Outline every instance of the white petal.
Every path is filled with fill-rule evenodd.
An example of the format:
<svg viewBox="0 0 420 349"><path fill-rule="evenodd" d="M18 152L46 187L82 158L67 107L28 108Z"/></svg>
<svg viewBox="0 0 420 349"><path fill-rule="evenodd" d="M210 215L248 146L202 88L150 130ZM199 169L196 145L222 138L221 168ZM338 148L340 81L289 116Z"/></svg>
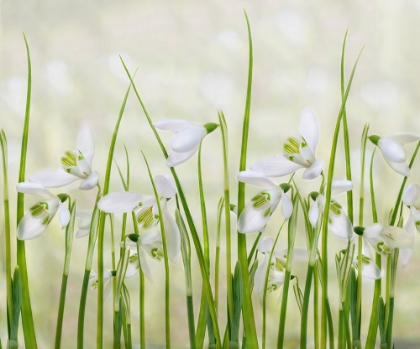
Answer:
<svg viewBox="0 0 420 349"><path fill-rule="evenodd" d="M103 298L103 302L104 302L108 299L111 294L112 288L112 284L111 279L109 279L105 281L105 277L104 280L104 285Z"/></svg>
<svg viewBox="0 0 420 349"><path fill-rule="evenodd" d="M371 226L365 229L363 235L367 239L379 237L382 231L383 231L383 227L379 224L376 223Z"/></svg>
<svg viewBox="0 0 420 349"><path fill-rule="evenodd" d="M289 219L292 214L293 209L293 205L290 199L287 195L283 193L281 197L281 210L283 215L285 219Z"/></svg>
<svg viewBox="0 0 420 349"><path fill-rule="evenodd" d="M43 217L39 217L35 218L32 216L31 212L27 212L20 222L17 229L17 238L20 240L28 240L33 239L37 237L43 233L47 228L48 224L42 225Z"/></svg>
<svg viewBox="0 0 420 349"><path fill-rule="evenodd" d="M278 186L265 175L263 173L249 170L245 171L242 171L237 174L237 178L239 182L241 182L253 185L267 189L269 189Z"/></svg>
<svg viewBox="0 0 420 349"><path fill-rule="evenodd" d="M413 249L411 248L401 248L400 247L399 254L401 261L403 267L407 266L410 261L412 254Z"/></svg>
<svg viewBox="0 0 420 349"><path fill-rule="evenodd" d="M270 215L264 217L264 210L258 210L253 207L253 203L249 203L241 213L237 224L238 232L246 234L248 233L261 232L263 231L270 218Z"/></svg>
<svg viewBox="0 0 420 349"><path fill-rule="evenodd" d="M130 253L130 257L133 259L130 259L128 264L125 276L125 278L130 278L134 276L138 273L139 269L139 262L137 254L138 253ZM133 258L133 256L136 256L137 258Z"/></svg>
<svg viewBox="0 0 420 349"><path fill-rule="evenodd" d="M264 259L262 263L258 265L254 278L254 287L255 291L259 294L263 292L264 288L266 273L268 265L269 257L269 253L265 253Z"/></svg>
<svg viewBox="0 0 420 349"><path fill-rule="evenodd" d="M94 140L92 132L90 127L87 122L83 122L80 127L79 130L77 137L77 148L80 152L81 151L89 165L90 166L91 166L94 155L95 149Z"/></svg>
<svg viewBox="0 0 420 349"><path fill-rule="evenodd" d="M198 144L197 147L187 152L181 153L174 152L174 151L170 153L168 158L167 159L166 163L168 167L174 167L186 161L192 157L197 151L198 149Z"/></svg>
<svg viewBox="0 0 420 349"><path fill-rule="evenodd" d="M54 196L42 185L37 183L26 182L22 182L17 184L16 188L18 192L22 193L41 197L46 198L50 198Z"/></svg>
<svg viewBox="0 0 420 349"><path fill-rule="evenodd" d="M81 238L88 235L90 231L89 229L80 229L76 232L75 237L77 238Z"/></svg>
<svg viewBox="0 0 420 349"><path fill-rule="evenodd" d="M367 264L362 264L362 273L363 277L369 278L372 279L380 279L381 277L381 271L377 265L372 261L371 263Z"/></svg>
<svg viewBox="0 0 420 349"><path fill-rule="evenodd" d="M332 181L332 194L334 195L349 191L353 189L353 182L349 180L342 178L334 178Z"/></svg>
<svg viewBox="0 0 420 349"><path fill-rule="evenodd" d="M181 248L181 239L179 230L177 225L175 221L172 217L167 209L162 211L164 221L167 244L168 258L173 264L176 264L180 256Z"/></svg>
<svg viewBox="0 0 420 349"><path fill-rule="evenodd" d="M299 130L300 134L306 141L314 154L315 154L316 149L319 139L319 128L317 115L313 109L309 107L304 107L301 112L301 118Z"/></svg>
<svg viewBox="0 0 420 349"><path fill-rule="evenodd" d="M329 225L329 229L332 233L341 238L346 239L351 239L353 235L353 228L350 220L346 214L342 211L341 215L337 215L330 213L330 217L332 221Z"/></svg>
<svg viewBox="0 0 420 349"><path fill-rule="evenodd" d="M271 237L262 237L258 244L258 250L262 253L268 253L270 252L272 248L274 243L274 239Z"/></svg>
<svg viewBox="0 0 420 349"><path fill-rule="evenodd" d="M400 133L396 133L389 135L383 137L386 138L391 139L393 140L403 144L414 142L420 140L420 134L407 132L398 132Z"/></svg>
<svg viewBox="0 0 420 349"><path fill-rule="evenodd" d="M140 245L147 245L151 244L156 241L158 241L161 239L161 235L160 231L156 231L152 232L140 235L139 240Z"/></svg>
<svg viewBox="0 0 420 349"><path fill-rule="evenodd" d="M70 220L70 212L68 209L68 207L61 202L59 202L59 220L62 227L63 228L67 226Z"/></svg>
<svg viewBox="0 0 420 349"><path fill-rule="evenodd" d="M41 172L34 175L28 179L32 182L38 183L47 188L56 188L65 186L73 182L79 178L68 173L61 169L59 170L54 170Z"/></svg>
<svg viewBox="0 0 420 349"><path fill-rule="evenodd" d="M289 160L283 156L276 156L259 161L250 166L251 171L256 171L264 174L270 177L279 177L291 174L303 167L300 165Z"/></svg>
<svg viewBox="0 0 420 349"><path fill-rule="evenodd" d="M379 142L378 140L378 145L384 156L388 159L393 162L400 163L405 161L406 159L406 153L404 148L401 143L395 141L391 139L385 138L380 138Z"/></svg>
<svg viewBox="0 0 420 349"><path fill-rule="evenodd" d="M168 120L164 120L158 121L153 123L154 127L158 128L158 129L167 131L171 131L175 133L180 131L185 128L196 125L186 120L166 119Z"/></svg>
<svg viewBox="0 0 420 349"><path fill-rule="evenodd" d="M160 196L168 199L174 197L176 194L176 187L175 182L172 176L170 175L159 175L155 177L155 182L157 190Z"/></svg>
<svg viewBox="0 0 420 349"><path fill-rule="evenodd" d="M99 180L99 176L98 172L94 171L88 176L88 177L81 182L80 187L81 190L89 190L93 188L97 185Z"/></svg>
<svg viewBox="0 0 420 349"><path fill-rule="evenodd" d="M321 173L323 171L324 163L322 159L317 159L310 167L305 170L302 176L302 178L310 180L317 178Z"/></svg>
<svg viewBox="0 0 420 349"><path fill-rule="evenodd" d="M206 129L202 126L194 126L196 125L185 128L176 133L172 139L171 144L171 149L176 152L181 153L187 152L199 146L200 142L204 137L207 133Z"/></svg>
<svg viewBox="0 0 420 349"><path fill-rule="evenodd" d="M303 262L307 262L309 260L308 251L307 249L298 247L293 249L293 261ZM276 252L272 254L280 259L286 260L288 251L287 249L284 249L279 251L274 251Z"/></svg>
<svg viewBox="0 0 420 349"><path fill-rule="evenodd" d="M402 199L404 204L408 206L412 206L416 202L418 198L420 193L420 189L419 185L415 184L410 184L406 186L404 190Z"/></svg>
<svg viewBox="0 0 420 349"><path fill-rule="evenodd" d="M387 242L389 247L392 248L408 248L406 247L412 248L414 241L413 236L410 236L406 230L405 229L393 226L388 226L383 229L383 230L381 234L383 237Z"/></svg>
<svg viewBox="0 0 420 349"><path fill-rule="evenodd" d="M79 229L87 229L87 231L90 227L91 219L92 212L90 212L91 213L87 216L84 216L79 219L78 225ZM77 212L76 215L77 217Z"/></svg>
<svg viewBox="0 0 420 349"><path fill-rule="evenodd" d="M319 213L318 202L316 201L312 201L308 214L309 216L309 220L313 228L317 224L319 217Z"/></svg>
<svg viewBox="0 0 420 349"><path fill-rule="evenodd" d="M140 250L140 254L139 258L140 264L142 271L148 280L152 283L153 283L153 278L149 268L145 254L143 250Z"/></svg>
<svg viewBox="0 0 420 349"><path fill-rule="evenodd" d="M407 164L404 162L399 163L390 161L390 160L385 157L384 158L385 160L390 167L396 172L406 177L409 177L411 173L411 171Z"/></svg>
<svg viewBox="0 0 420 349"><path fill-rule="evenodd" d="M98 208L102 211L109 213L120 213L133 211L134 209L138 207L140 202L142 202L149 197L139 194L131 192L114 192L107 195L100 199L98 203Z"/></svg>

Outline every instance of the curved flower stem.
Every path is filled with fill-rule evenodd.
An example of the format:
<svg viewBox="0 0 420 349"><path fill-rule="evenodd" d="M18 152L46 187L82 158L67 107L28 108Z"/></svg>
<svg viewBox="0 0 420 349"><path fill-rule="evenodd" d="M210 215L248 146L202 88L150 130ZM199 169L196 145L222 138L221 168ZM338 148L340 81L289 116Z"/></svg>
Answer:
<svg viewBox="0 0 420 349"><path fill-rule="evenodd" d="M171 345L170 332L170 280L169 265L167 248L167 244L165 227L160 199L149 165L143 152L143 157L147 167L150 181L153 187L155 197L158 209L159 215L161 217L159 221L161 233L163 249L165 269L165 317L166 339L166 348L170 349Z"/></svg>
<svg viewBox="0 0 420 349"><path fill-rule="evenodd" d="M55 342L55 348L57 349L61 347L61 341L63 318L65 305L67 285L70 264L70 260L72 248L73 239L76 208L76 204L74 201L72 204L69 197L69 203L70 219L69 223L66 228L65 240L65 261L63 271L61 288L60 295L59 308L58 312L56 333Z"/></svg>
<svg viewBox="0 0 420 349"><path fill-rule="evenodd" d="M21 240L17 240L17 263L19 267L22 286L22 301L21 310L25 345L26 348L37 349L37 344L30 298L28 276L26 260L25 242ZM26 105L22 142L18 183L25 181L26 157L27 153L29 130L31 95L32 82L31 71L31 63L29 47L25 34L22 32L25 43L27 55L28 69L28 76ZM17 198L17 226L24 215L24 193L18 193Z"/></svg>

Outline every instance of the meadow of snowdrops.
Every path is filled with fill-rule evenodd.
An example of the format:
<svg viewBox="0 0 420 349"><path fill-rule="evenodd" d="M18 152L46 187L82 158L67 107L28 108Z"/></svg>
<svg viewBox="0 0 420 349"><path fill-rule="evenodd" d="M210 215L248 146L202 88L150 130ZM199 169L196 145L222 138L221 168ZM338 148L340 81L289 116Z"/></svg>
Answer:
<svg viewBox="0 0 420 349"><path fill-rule="evenodd" d="M89 278L84 321L84 347L143 346L142 338L153 347L176 347L192 347L189 317L194 311L196 347L214 342L243 343L243 333L249 333L247 347L277 346L280 316L286 317L283 341L284 348L324 346L328 338L328 311L323 307L322 272L316 261L323 258L322 226L328 226L328 293L336 346L352 342L365 348L376 279L381 275L385 317L389 320L390 289L387 276L387 259L382 257L382 273L373 264L375 250L396 260L394 247L400 247L398 259L408 264L404 269L398 261L392 338L396 348L416 347L418 341L418 249L411 250L416 221L418 166L414 161L401 206L393 209L418 138L418 74L415 63L419 53L415 45L417 3L326 4L317 7L299 2L248 4L215 2L211 5L173 4L91 4L40 3L30 1L24 6L2 2L2 112L0 123L8 139L12 267L16 266L16 236L34 238L25 243L35 334L39 348L54 346L63 269L66 231L59 226L74 222L66 208L70 200L59 193L67 193L77 206L64 312L61 348L80 347L80 300L83 280ZM94 249L91 274L85 272L88 241L92 210L99 190L104 193L110 142L130 80L120 60L120 54L132 75L138 67L134 80L139 93L170 157L166 162L133 88L129 93L116 142L108 195L98 203L101 210L113 213L112 219L97 217L104 228L102 276L97 280L99 239ZM224 205L219 201L224 195L222 127L225 117L229 134L229 164L232 273L246 238L251 292L241 297L247 314L252 303L256 330L247 316L245 327L236 306L238 291L227 286L227 250ZM17 190L39 196L25 195L24 213L33 212L25 225L16 230L16 193L27 85L26 54L20 28L27 34L32 60L32 92L26 173ZM338 139L334 177L328 178L335 123L341 107L340 57L344 35L349 26L343 84L347 87L352 67L363 44L367 44L360 58L346 106L350 148L345 151L342 126ZM249 15L253 40L254 63L247 164L239 175L243 120L247 96L248 42L243 6ZM339 313L341 296L334 257L338 253L342 272L351 281L361 267L363 296L345 300L343 313ZM182 240L181 216L191 243L192 297L188 300ZM202 248L202 257L197 257L194 235L168 165L175 166ZM213 326L209 336L201 291L211 286L219 333ZM307 335L302 340L302 310L309 263L314 263L309 309ZM208 228L203 224L198 178L196 149L203 138L201 164ZM289 236L296 233L294 260L288 296L284 298L283 287L291 258L285 258ZM2 283L1 345L7 347L6 284ZM116 306L125 309L130 294L131 343L128 339L127 323L112 316ZM361 192L360 157L365 148L364 221L360 224L359 197ZM370 192L370 162L374 150L373 175L378 219L373 216ZM133 249L125 253L126 279L119 274L120 239ZM203 234L208 229L210 282L204 286L201 275L208 259ZM265 297L264 275L279 228L286 219L272 256ZM319 293L319 328L314 329L314 291ZM365 241L362 262L357 264L358 247L347 243L349 237L354 242ZM238 204L238 181L248 183L242 205ZM148 161L160 201L156 199L142 152ZM351 162L352 184L342 179L346 177L346 152ZM353 235L350 219L369 230L357 229L366 239ZM319 252L307 253L319 230ZM353 218L345 192L353 187ZM136 252L140 257L144 277L139 280ZM162 241L160 220L164 222L167 252ZM235 319L224 335L229 311ZM323 212L327 203L332 208L329 222ZM130 184L127 183L126 153L130 162ZM165 267L170 271L170 287L165 285ZM6 254L2 252L3 274L6 281ZM19 345L24 348L24 335L19 325ZM360 334L355 326L357 316L361 308ZM105 298L102 314L98 309L98 298ZM133 225L131 212L134 208L139 230ZM348 326L343 325L341 314L347 314ZM164 303L170 294L170 314ZM121 336L112 335L119 323ZM365 137L362 132L367 123L371 125ZM295 298L297 281L302 293ZM236 225L238 208L244 211ZM114 296L121 287L121 300ZM103 293L94 288L103 283ZM324 200L332 192L334 201ZM111 250L111 233L116 243ZM402 229L386 228L392 224ZM259 242L253 244L263 229ZM103 326L96 321L103 316Z"/></svg>

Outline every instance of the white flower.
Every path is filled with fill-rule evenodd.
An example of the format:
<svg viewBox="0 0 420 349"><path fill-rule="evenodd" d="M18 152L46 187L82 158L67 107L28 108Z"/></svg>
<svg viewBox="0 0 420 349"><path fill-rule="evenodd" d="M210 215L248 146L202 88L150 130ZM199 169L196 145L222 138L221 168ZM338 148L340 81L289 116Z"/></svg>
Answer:
<svg viewBox="0 0 420 349"><path fill-rule="evenodd" d="M371 251L369 246L365 239L363 239L362 262L362 276L367 278L374 279L381 279L381 271L377 265L376 265L375 261L372 257ZM357 270L358 261L358 257L357 252L354 256L354 260L353 264L354 264ZM357 245L358 243L358 239L355 239L356 246L355 251L358 251Z"/></svg>
<svg viewBox="0 0 420 349"><path fill-rule="evenodd" d="M393 170L402 175L408 177L411 173L410 169L406 163L406 153L403 144L414 142L420 140L420 134L411 133L407 132L401 132L388 135L381 137L375 135L368 137L372 142L379 147L384 158L387 163Z"/></svg>
<svg viewBox="0 0 420 349"><path fill-rule="evenodd" d="M274 243L274 240L270 237L263 237L258 244L258 249L260 253L264 254L264 258L263 263L259 264L255 273L254 282L255 291L258 293L262 293L264 289L267 266L270 267L267 288L268 291L274 291L283 285L284 281L285 273L287 262L287 250L273 251L272 259L269 266L270 253ZM308 253L306 249L300 248L295 248L293 251L293 260L298 261L308 261Z"/></svg>
<svg viewBox="0 0 420 349"><path fill-rule="evenodd" d="M154 122L153 125L160 130L170 131L174 133L171 143L171 149L172 151L166 161L168 167L174 167L186 161L194 155L198 149L201 141L206 135L214 131L218 125L213 123L208 123L204 125L198 125L185 120L173 120L170 119Z"/></svg>
<svg viewBox="0 0 420 349"><path fill-rule="evenodd" d="M331 232L340 238L351 239L353 235L353 228L350 220L340 204L336 200L331 200L329 214L329 222L328 227ZM310 207L308 214L310 222L313 227L317 224L319 217L319 212L324 209L325 203L325 197L319 193L313 192L310 196L312 201ZM338 194L347 191L352 190L353 184L351 181L340 178L334 178L332 182L332 194Z"/></svg>
<svg viewBox="0 0 420 349"><path fill-rule="evenodd" d="M251 201L244 209L241 213L238 220L238 231L241 233L250 233L263 231L269 220L272 214L275 210L280 202L281 202L282 213L285 219L290 218L293 208L291 200L285 193L281 186L278 186L262 173L251 171L242 171L237 174L238 181L250 184L264 188L264 189L251 199Z"/></svg>
<svg viewBox="0 0 420 349"><path fill-rule="evenodd" d="M393 249L397 248L401 249L408 248L412 248L414 241L413 237L405 229L393 226L389 226L383 227L377 223L365 229L363 233L363 238L372 245L373 248L380 254L387 256L390 254Z"/></svg>
<svg viewBox="0 0 420 349"><path fill-rule="evenodd" d="M406 186L404 190L402 200L404 204L410 208L410 215L416 228L420 233L420 189L419 185L415 184L411 184Z"/></svg>
<svg viewBox="0 0 420 349"><path fill-rule="evenodd" d="M71 183L76 180L81 179L80 189L85 190L89 190L96 186L99 180L99 176L97 172L91 170L92 161L94 156L94 141L91 129L90 128L87 123L83 123L80 128L77 139L77 148L73 150L68 150L61 159L62 169L49 171L44 171L34 175L29 178L30 181L41 184L47 188L53 188L62 187Z"/></svg>
<svg viewBox="0 0 420 349"><path fill-rule="evenodd" d="M175 183L172 177L168 175L160 175L155 178L156 187L160 197L160 201L163 217L159 217L156 199L155 197L131 192L119 192L111 193L103 197L98 203L98 208L103 211L109 213L123 213L132 211L136 211L137 221L140 227L147 230L153 227L163 218L167 242L168 254L168 258L172 263L176 263L179 259L181 242L180 233L175 221L167 208L167 201L176 194L176 188Z"/></svg>
<svg viewBox="0 0 420 349"><path fill-rule="evenodd" d="M77 239L88 235L90 231L90 227L92 216L92 211L88 210L78 210L76 213L76 217L80 218L79 219L78 224L78 230L75 235Z"/></svg>
<svg viewBox="0 0 420 349"><path fill-rule="evenodd" d="M301 168L305 168L303 175L303 179L314 179L318 177L323 170L323 160L315 158L315 153L319 138L319 129L317 116L311 108L306 107L301 111L300 132L300 137L295 138L291 137L287 139L287 143L284 144L284 154L282 155L262 160L253 164L250 168L254 171L260 172L270 177L279 177L291 174Z"/></svg>
<svg viewBox="0 0 420 349"><path fill-rule="evenodd" d="M104 291L103 296L103 301L105 302L109 297L111 293L112 287L112 283L111 281L113 276L114 276L112 272L108 270L105 270L103 276ZM91 290L97 290L98 286L99 286L99 282L97 273L95 271L91 271L89 278L88 285Z"/></svg>
<svg viewBox="0 0 420 349"><path fill-rule="evenodd" d="M27 182L22 182L17 185L17 191L26 194L37 196L43 198L30 208L30 209L21 220L18 226L17 233L17 238L21 240L29 240L37 237L43 233L47 229L48 225L54 217L58 210L59 212L59 219L63 229L69 223L70 217L70 213L66 205L64 205L59 197L52 194L46 188L39 184Z"/></svg>

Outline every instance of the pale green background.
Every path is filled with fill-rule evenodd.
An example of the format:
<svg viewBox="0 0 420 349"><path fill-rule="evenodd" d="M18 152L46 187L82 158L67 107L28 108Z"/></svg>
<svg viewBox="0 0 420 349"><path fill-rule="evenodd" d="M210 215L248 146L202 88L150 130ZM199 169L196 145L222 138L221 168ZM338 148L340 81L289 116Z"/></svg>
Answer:
<svg viewBox="0 0 420 349"><path fill-rule="evenodd" d="M243 9L247 10L251 22L254 42L254 77L249 162L280 153L284 137L297 135L300 109L308 104L317 111L322 129L321 145L316 154L327 161L334 123L340 104L339 66L342 41L346 29L350 28L347 49L347 77L360 48L366 44L348 102L354 177L359 177L359 140L364 123L371 123L371 133L382 135L398 131L419 131L420 58L419 39L420 1L230 1L42 1L28 0L19 2L7 0L1 2L0 122L8 137L10 152L10 186L13 194L16 183L26 90L26 58L21 30L25 31L31 48L33 73L33 95L27 171L28 175L45 168L57 168L63 150L74 148L78 124L87 119L94 130L97 146L94 167L103 176L110 137L128 82L117 56L122 55L131 69L139 68L135 81L153 119L182 118L203 123L217 120L217 110L223 108L230 128L231 165L232 183L237 169L241 127L246 88L248 49ZM52 347L63 258L63 234L55 222L42 237L27 243L27 249L33 307L40 349ZM122 141L128 146L132 161L132 190L151 193L139 150L143 150L149 158L154 174L169 173L138 104L131 95L121 129L116 155L117 162L124 164ZM419 252L417 247L410 265L398 274L395 322L396 348L404 348L403 343L413 343L413 349L420 343L420 309ZM79 298L87 240L75 240L64 323L63 348L74 348ZM163 263L151 263L156 276L154 285L147 284L147 341L163 348ZM213 236L215 210L222 188L220 135L216 132L206 139L204 170L208 195L213 201L208 206ZM174 347L185 348L188 343L186 325L183 270L181 260L172 270L173 307L172 336ZM375 164L379 214L383 223L402 177L391 172L379 155ZM90 292L86 326L86 348L93 348L95 337L95 294ZM178 168L187 192L193 196L197 190L194 159ZM290 348L295 347L298 309L291 297L289 322L286 328ZM277 295L271 295L269 338L274 341L278 316ZM68 188L85 209L94 201L95 192L80 193L74 184ZM138 342L137 327L136 280L129 280L128 285L132 291L134 343ZM6 334L4 280L0 291L1 335L3 342ZM337 310L335 277L330 280L332 311ZM367 282L364 309L369 309L373 282ZM260 297L254 296L257 326L261 321ZM110 347L112 324L107 320L105 327L106 347ZM319 183L302 183L304 193L314 190ZM200 282L196 268L195 301L199 299ZM337 252L345 244L332 236L332 244ZM190 199L199 224L197 201L195 197ZM303 285L305 270L303 266L296 270ZM418 165L409 182L419 182ZM276 224L273 220L266 232L275 235ZM345 175L341 159L337 166L337 175ZM122 190L116 175L113 190ZM224 302L221 306L221 324L225 321ZM368 209L365 224L371 223ZM165 135L164 139L167 145L171 135ZM27 196L28 205L36 200ZM298 242L304 244L303 231ZM110 300L104 306L111 310Z"/></svg>

